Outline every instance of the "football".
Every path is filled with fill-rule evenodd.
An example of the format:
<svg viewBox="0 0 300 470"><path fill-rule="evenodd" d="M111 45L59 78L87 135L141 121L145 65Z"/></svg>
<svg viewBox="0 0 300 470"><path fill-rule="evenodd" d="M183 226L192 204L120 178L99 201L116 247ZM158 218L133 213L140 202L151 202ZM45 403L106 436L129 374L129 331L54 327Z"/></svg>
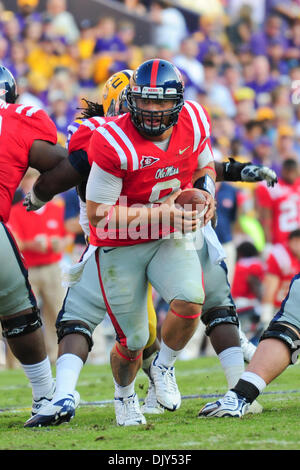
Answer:
<svg viewBox="0 0 300 470"><path fill-rule="evenodd" d="M180 206L187 211L196 210L202 215L206 213L208 206L205 205L206 198L199 189L195 188L190 188L182 191L175 201L175 204Z"/></svg>

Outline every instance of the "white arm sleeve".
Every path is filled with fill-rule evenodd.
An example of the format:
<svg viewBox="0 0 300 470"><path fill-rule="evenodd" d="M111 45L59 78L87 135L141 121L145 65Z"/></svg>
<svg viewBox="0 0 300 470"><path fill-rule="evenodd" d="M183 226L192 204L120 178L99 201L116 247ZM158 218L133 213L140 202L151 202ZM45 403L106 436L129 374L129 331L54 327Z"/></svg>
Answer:
<svg viewBox="0 0 300 470"><path fill-rule="evenodd" d="M206 144L203 150L198 156L198 165L197 169L201 169L208 165L210 162L214 160L214 158L210 148L208 144Z"/></svg>
<svg viewBox="0 0 300 470"><path fill-rule="evenodd" d="M110 205L114 205L117 201L121 193L122 187L122 178L117 177L103 170L94 162L93 162L87 184L86 191L86 199L100 204L101 203Z"/></svg>

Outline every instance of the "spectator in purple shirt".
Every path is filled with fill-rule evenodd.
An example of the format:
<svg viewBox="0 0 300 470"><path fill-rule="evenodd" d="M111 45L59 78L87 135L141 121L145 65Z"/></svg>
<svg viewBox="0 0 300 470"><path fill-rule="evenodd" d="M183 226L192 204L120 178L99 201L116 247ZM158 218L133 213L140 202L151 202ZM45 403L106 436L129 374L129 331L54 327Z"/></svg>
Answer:
<svg viewBox="0 0 300 470"><path fill-rule="evenodd" d="M291 37L288 39L287 48L285 52L285 57L288 61L290 67L294 67L299 65L300 63L300 18L296 18L292 23L290 30Z"/></svg>
<svg viewBox="0 0 300 470"><path fill-rule="evenodd" d="M198 41L199 46L198 52L197 59L201 62L207 57L212 55L217 58L223 54L223 48L219 41L216 39L215 28L214 20L210 17L206 16L202 16L199 21L200 27L199 31L194 34L194 38Z"/></svg>
<svg viewBox="0 0 300 470"><path fill-rule="evenodd" d="M109 17L105 17L100 20L98 24L99 35L96 41L94 52L96 54L108 53L113 54L114 58L118 60L124 56L124 52L126 52L126 46L120 38L116 33L116 23L114 18Z"/></svg>
<svg viewBox="0 0 300 470"><path fill-rule="evenodd" d="M267 51L268 58L270 66L271 72L272 77L276 78L279 76L288 75L289 70L289 66L287 62L284 57L285 53L284 47L280 38L275 38L270 40L268 44Z"/></svg>
<svg viewBox="0 0 300 470"><path fill-rule="evenodd" d="M18 12L15 15L19 23L21 32L23 32L26 26L30 23L34 21L42 22L42 15L39 13L35 11L39 3L39 0L18 0L17 3L18 8Z"/></svg>
<svg viewBox="0 0 300 470"><path fill-rule="evenodd" d="M273 15L269 16L266 22L264 30L256 32L252 36L250 42L250 46L251 52L255 55L267 55L268 50L268 46L271 41L278 38L281 42L284 49L285 50L287 46L287 41L282 31L282 22L281 18L277 15Z"/></svg>
<svg viewBox="0 0 300 470"><path fill-rule="evenodd" d="M24 43L20 41L17 41L11 44L10 57L5 61L5 65L11 72L16 79L22 76L26 76L29 71L29 67L26 61L27 51Z"/></svg>
<svg viewBox="0 0 300 470"><path fill-rule="evenodd" d="M68 104L68 99L62 90L54 89L49 93L48 98L49 104L50 106L49 111L49 115L54 122L56 126L57 130L66 136L67 134L67 130L68 126L74 118L74 112Z"/></svg>
<svg viewBox="0 0 300 470"><path fill-rule="evenodd" d="M278 80L271 78L270 73L270 65L267 58L261 55L254 58L253 63L254 79L250 82L246 83L246 87L252 88L255 92L256 96L256 102L255 100L256 107L263 106L268 106L271 102L271 93L279 84Z"/></svg>

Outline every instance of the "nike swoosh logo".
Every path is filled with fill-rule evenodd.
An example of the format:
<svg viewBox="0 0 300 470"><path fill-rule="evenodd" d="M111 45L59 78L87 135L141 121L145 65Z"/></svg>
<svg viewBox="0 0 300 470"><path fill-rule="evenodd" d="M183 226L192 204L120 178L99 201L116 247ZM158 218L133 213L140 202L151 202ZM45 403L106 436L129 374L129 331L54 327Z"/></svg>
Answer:
<svg viewBox="0 0 300 470"><path fill-rule="evenodd" d="M184 149L182 150L179 149L179 154L181 155L189 148L191 147L189 146Z"/></svg>
<svg viewBox="0 0 300 470"><path fill-rule="evenodd" d="M105 249L103 247L103 252L106 253L107 253L116 249L118 247L113 247L115 248Z"/></svg>

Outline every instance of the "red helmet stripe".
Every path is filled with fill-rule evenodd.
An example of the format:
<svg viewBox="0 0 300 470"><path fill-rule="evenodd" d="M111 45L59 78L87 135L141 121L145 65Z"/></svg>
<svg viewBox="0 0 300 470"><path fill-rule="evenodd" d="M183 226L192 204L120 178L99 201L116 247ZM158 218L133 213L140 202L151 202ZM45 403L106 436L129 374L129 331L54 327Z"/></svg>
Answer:
<svg viewBox="0 0 300 470"><path fill-rule="evenodd" d="M159 59L155 59L153 62L151 73L150 83L150 87L156 87L156 82L157 78L158 68L160 60Z"/></svg>

